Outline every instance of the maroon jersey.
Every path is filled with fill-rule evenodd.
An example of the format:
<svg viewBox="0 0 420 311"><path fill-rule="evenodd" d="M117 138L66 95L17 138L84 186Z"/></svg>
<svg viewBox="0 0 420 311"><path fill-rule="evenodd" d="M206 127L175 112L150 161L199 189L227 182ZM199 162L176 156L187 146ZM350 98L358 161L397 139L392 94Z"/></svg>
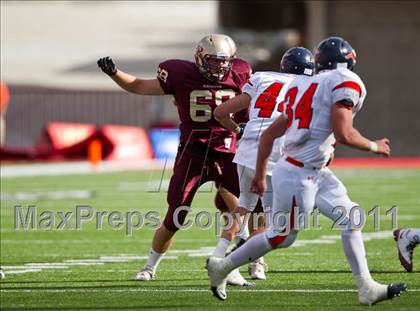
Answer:
<svg viewBox="0 0 420 311"><path fill-rule="evenodd" d="M158 69L158 78L162 88L166 94L170 94L174 96L176 102L180 120L181 143L190 143L198 141L210 146L211 149L220 152L234 153L236 148L236 135L228 131L218 122L213 118L213 112L217 105L241 93L242 86L246 83L250 76L251 72L251 68L249 64L243 60L239 59L234 59L230 73L226 80L222 82L213 82L205 78L199 71L195 63L183 60L168 60L161 63Z"/></svg>

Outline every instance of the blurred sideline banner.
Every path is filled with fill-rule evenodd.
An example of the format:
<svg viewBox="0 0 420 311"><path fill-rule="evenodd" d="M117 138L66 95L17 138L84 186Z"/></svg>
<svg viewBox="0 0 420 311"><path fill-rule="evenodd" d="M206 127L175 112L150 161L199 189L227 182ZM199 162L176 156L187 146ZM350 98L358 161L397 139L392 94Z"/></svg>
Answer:
<svg viewBox="0 0 420 311"><path fill-rule="evenodd" d="M154 152L155 158L159 160L175 160L179 143L180 130L176 128L154 128L149 131L150 142L151 141Z"/></svg>
<svg viewBox="0 0 420 311"><path fill-rule="evenodd" d="M50 146L55 149L60 149L64 148L69 147L82 141L93 135L96 130L96 126L92 124L65 123L52 122L46 126L45 130L38 141L37 144L38 147L46 147Z"/></svg>
<svg viewBox="0 0 420 311"><path fill-rule="evenodd" d="M114 147L113 152L106 158L110 160L120 160L131 159L148 160L153 158L153 151L147 133L143 128L115 125L107 125L101 128L104 135L109 138Z"/></svg>
<svg viewBox="0 0 420 311"><path fill-rule="evenodd" d="M147 133L143 128L128 126L106 125L99 127L92 124L60 123L49 123L42 134L34 148L29 148L5 147L1 149L0 156L1 160L74 160L87 159L89 145L95 140L100 141L102 148L102 158L108 160L149 160L153 158L153 151Z"/></svg>

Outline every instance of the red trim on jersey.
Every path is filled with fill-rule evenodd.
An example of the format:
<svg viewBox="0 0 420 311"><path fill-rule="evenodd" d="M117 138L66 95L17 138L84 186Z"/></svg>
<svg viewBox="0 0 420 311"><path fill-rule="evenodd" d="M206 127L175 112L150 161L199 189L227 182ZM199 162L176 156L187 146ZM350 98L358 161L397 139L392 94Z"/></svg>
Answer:
<svg viewBox="0 0 420 311"><path fill-rule="evenodd" d="M335 104L339 106L348 110L352 110L352 107L351 107L340 102L336 102Z"/></svg>
<svg viewBox="0 0 420 311"><path fill-rule="evenodd" d="M334 91L341 88L350 88L356 90L359 94L360 97L362 94L362 89L358 83L351 81L345 81L338 85L333 88L333 92Z"/></svg>
<svg viewBox="0 0 420 311"><path fill-rule="evenodd" d="M290 157L288 157L287 156L286 161L296 166L300 167L304 167L304 163L302 163L302 162Z"/></svg>
<svg viewBox="0 0 420 311"><path fill-rule="evenodd" d="M269 241L272 247L275 248L283 242L288 236L289 235L277 235L274 237L269 239ZM289 221L289 232L294 229L294 217L295 219L294 211L296 206L297 206L295 198L295 196L293 196L292 201L292 206ZM284 228L283 233L285 230Z"/></svg>

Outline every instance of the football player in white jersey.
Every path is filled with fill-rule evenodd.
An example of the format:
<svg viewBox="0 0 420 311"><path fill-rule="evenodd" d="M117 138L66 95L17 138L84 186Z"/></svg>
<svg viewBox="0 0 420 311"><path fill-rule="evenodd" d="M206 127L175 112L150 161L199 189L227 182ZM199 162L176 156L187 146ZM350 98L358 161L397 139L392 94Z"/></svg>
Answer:
<svg viewBox="0 0 420 311"><path fill-rule="evenodd" d="M246 230L248 221L243 221L245 215L250 215L257 203L259 196L250 191L251 182L254 176L259 140L263 131L283 113L284 107L280 105L283 101L286 88L296 75L312 75L314 70L314 62L312 53L304 47L294 47L286 51L280 63L280 72L255 72L242 89L243 93L221 104L215 109L214 114L217 120L230 131L243 132L234 160L237 165L240 187L239 205L233 212L233 223L231 227L224 231L212 256L224 257L230 242L240 230ZM263 196L263 205L266 213L272 205L271 174L273 167L280 157L283 138L279 138L275 141L267 169L267 184L269 188ZM266 279L266 265L262 257L250 263L248 269L252 279ZM230 115L249 107L249 121L243 129L231 119ZM240 224L238 219L240 214Z"/></svg>
<svg viewBox="0 0 420 311"><path fill-rule="evenodd" d="M272 175L273 191L273 206L272 223L266 232L255 235L234 252L225 258L210 257L207 264L213 295L222 300L226 299L225 275L235 268L262 256L273 249L288 247L294 242L304 219L301 215L311 213L315 204L321 213L337 222L341 230L343 248L358 288L359 303L369 305L398 296L407 289L404 283L385 285L374 281L369 272L361 231L354 225L358 221L352 218L361 212L354 207L358 205L351 201L344 186L325 165L334 149L335 142L359 149L386 156L390 154L389 140L385 138L373 142L361 135L353 126L353 117L360 109L366 95L366 90L362 81L352 70L355 63L356 54L350 44L340 37L331 37L324 40L318 45L315 57L316 76L298 76L291 82L285 95L286 113L279 117L261 136L256 167L256 172L251 189L262 196L267 189L266 180L267 165L274 140L285 133L284 153L281 160L277 163ZM337 216L342 216L339 222Z"/></svg>

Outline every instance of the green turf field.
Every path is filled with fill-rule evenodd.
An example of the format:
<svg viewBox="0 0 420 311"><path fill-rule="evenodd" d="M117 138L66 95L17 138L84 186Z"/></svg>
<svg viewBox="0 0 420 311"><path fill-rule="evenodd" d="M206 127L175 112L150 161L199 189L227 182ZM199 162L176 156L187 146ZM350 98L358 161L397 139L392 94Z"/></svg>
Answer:
<svg viewBox="0 0 420 311"><path fill-rule="evenodd" d="M330 230L330 221L321 217L322 230L307 230L299 235L297 246L272 252L265 258L269 266L268 280L257 282L257 286L252 288L229 287L227 302L220 302L211 296L205 266L206 255L217 242L213 227L208 230L191 229L179 232L172 249L161 263L156 281L146 283L132 281L133 273L143 265L149 250L153 231L146 227L127 237L124 225L118 230L110 228L105 217L102 230L95 230L95 220L79 229L14 230L14 205L36 205L38 214L44 211L76 212L76 205L90 205L95 212L119 212L156 210L164 214L166 207L166 191L146 191L148 180L157 181L160 177L160 172L128 172L72 176L12 178L2 179L1 188L3 200L1 204L1 263L7 275L1 282L1 310L88 310L189 309L193 310L218 308L240 310L268 309L285 310L353 310L366 308L358 305L354 282L337 237L339 232ZM420 170L402 170L338 170L337 174L348 188L351 198L368 210L379 204L381 217L380 229L375 231L371 215L364 230L371 239L366 242L368 260L374 278L382 282L405 281L411 290L398 299L384 302L373 308L383 310L420 310L420 248L414 253L415 271L409 274L404 272L397 258L395 243L391 237L391 220L384 212L394 205L398 205L398 227L420 226ZM206 190L199 193L193 205L194 212L188 219L194 219L194 213L204 210L212 212L214 192ZM72 196L85 195L87 191L91 198L72 198ZM70 222L75 226L74 214ZM241 269L246 276L246 266Z"/></svg>

